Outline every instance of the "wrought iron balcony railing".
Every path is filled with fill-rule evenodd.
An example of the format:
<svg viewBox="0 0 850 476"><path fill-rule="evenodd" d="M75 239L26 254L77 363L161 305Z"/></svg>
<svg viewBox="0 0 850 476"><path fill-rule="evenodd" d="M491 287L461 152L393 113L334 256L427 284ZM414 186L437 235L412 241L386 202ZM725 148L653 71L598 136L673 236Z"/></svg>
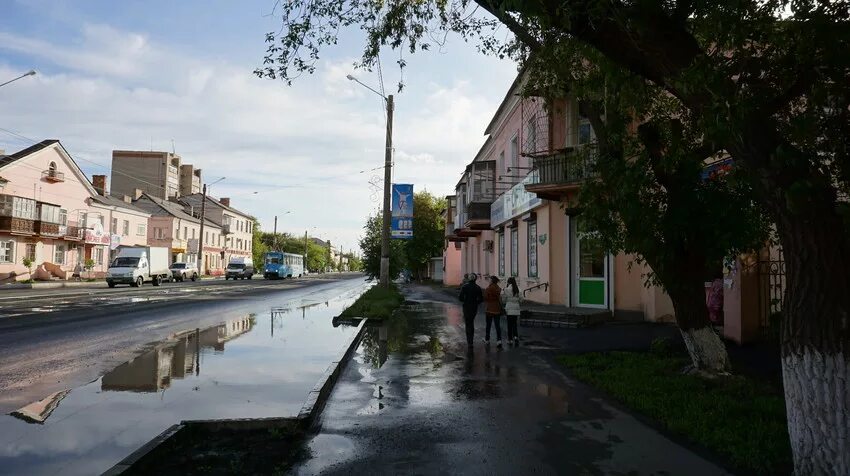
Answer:
<svg viewBox="0 0 850 476"><path fill-rule="evenodd" d="M527 186L560 185L568 185L579 184L583 181L596 175L595 168L597 156L597 151L595 145L589 144L583 146L575 147L547 156L533 158L533 164L538 173L535 181Z"/></svg>

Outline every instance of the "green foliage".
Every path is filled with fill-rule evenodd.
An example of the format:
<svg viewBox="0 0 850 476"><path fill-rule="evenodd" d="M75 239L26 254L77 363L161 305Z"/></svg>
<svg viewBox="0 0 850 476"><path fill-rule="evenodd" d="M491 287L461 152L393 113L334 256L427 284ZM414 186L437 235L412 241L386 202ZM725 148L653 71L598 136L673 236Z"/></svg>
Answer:
<svg viewBox="0 0 850 476"><path fill-rule="evenodd" d="M668 338L663 337L659 337L652 340L649 351L652 354L659 357L664 357L672 355L674 350L672 341Z"/></svg>
<svg viewBox="0 0 850 476"><path fill-rule="evenodd" d="M31 272L31 268L34 262L34 261L27 256L24 256L22 260L22 264Z"/></svg>
<svg viewBox="0 0 850 476"><path fill-rule="evenodd" d="M341 313L341 317L363 317L381 319L386 319L391 317L393 312L403 303L404 299L396 287L391 285L388 289L379 286L375 286L371 288L363 294L350 306Z"/></svg>
<svg viewBox="0 0 850 476"><path fill-rule="evenodd" d="M255 269L260 272L264 265L264 254L270 250L267 245L263 240L263 234L260 228L260 223L255 219L252 234L252 259Z"/></svg>
<svg viewBox="0 0 850 476"><path fill-rule="evenodd" d="M414 231L413 238L404 242L404 249L407 267L415 271L420 271L426 268L431 258L442 255L445 237L445 223L441 215L446 206L445 201L425 191L414 193L414 214L413 225Z"/></svg>
<svg viewBox="0 0 850 476"><path fill-rule="evenodd" d="M87 271L91 271L95 266L95 262L94 260L89 258L84 261L84 267Z"/></svg>
<svg viewBox="0 0 850 476"><path fill-rule="evenodd" d="M376 211L376 213L368 218L364 228L364 233L359 242L363 258L362 266L365 273L371 278L376 278L380 276L381 242L382 218L380 211ZM389 274L391 278L398 275L405 265L404 244L401 240L390 240L390 249Z"/></svg>
<svg viewBox="0 0 850 476"><path fill-rule="evenodd" d="M685 359L675 356L624 352L613 352L563 356L559 357L560 362L569 367L574 376L603 390L627 406L655 420L668 430L681 435L723 456L746 474L784 474L791 471L791 453L786 421L784 400L779 390L761 382L739 377L710 380L694 375L683 375L678 371L688 363Z"/></svg>

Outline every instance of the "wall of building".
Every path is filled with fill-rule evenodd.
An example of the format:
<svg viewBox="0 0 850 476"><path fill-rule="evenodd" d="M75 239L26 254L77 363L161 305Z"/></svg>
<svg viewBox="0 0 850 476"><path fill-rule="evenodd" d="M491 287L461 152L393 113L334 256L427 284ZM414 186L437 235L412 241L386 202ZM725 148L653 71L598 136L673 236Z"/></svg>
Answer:
<svg viewBox="0 0 850 476"><path fill-rule="evenodd" d="M115 196L125 195L134 197L134 189L140 189L156 197L167 199L166 186L168 171L168 167L172 154L164 152L132 151L121 151L115 150L112 157L111 194ZM178 188L179 186L179 166L178 168Z"/></svg>
<svg viewBox="0 0 850 476"><path fill-rule="evenodd" d="M456 244L450 241L444 251L443 258L444 265L443 284L447 286L458 286L462 283L463 275L461 264L461 252L460 248L455 246Z"/></svg>

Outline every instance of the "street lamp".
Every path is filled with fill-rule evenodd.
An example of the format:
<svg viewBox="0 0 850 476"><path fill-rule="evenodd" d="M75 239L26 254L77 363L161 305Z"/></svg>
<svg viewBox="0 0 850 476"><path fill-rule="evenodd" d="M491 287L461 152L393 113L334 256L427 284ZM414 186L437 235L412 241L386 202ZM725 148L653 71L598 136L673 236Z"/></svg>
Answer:
<svg viewBox="0 0 850 476"><path fill-rule="evenodd" d="M383 211L382 211L383 219L381 249L380 274L380 285L385 288L389 286L389 259L390 223L391 219L390 204L391 196L390 187L392 163L392 133L394 102L393 95L385 96L379 92L360 81L350 74L346 76L349 80L354 81L380 96L385 100L387 112L384 178Z"/></svg>
<svg viewBox="0 0 850 476"><path fill-rule="evenodd" d="M197 264L198 272L203 276L203 248L205 220L205 206L208 190L213 185L223 181L226 177L222 177L217 180L209 184L204 184L203 187L200 222L200 229L198 245L198 251Z"/></svg>
<svg viewBox="0 0 850 476"><path fill-rule="evenodd" d="M1 83L0 82L0 87L1 87L18 80L28 76L32 76L36 75L36 71L35 70L31 70L19 76L5 82Z"/></svg>

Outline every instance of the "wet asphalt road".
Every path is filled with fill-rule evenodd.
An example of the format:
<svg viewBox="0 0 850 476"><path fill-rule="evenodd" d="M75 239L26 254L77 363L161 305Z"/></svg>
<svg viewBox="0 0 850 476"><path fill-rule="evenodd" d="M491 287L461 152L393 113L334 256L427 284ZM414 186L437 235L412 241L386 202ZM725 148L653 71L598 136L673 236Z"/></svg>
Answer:
<svg viewBox="0 0 850 476"><path fill-rule="evenodd" d="M270 281L261 280L227 281L222 280L164 284L160 288L146 285L141 288L66 288L46 290L20 290L0 292L0 413L7 413L49 394L86 383L146 350L149 344L163 339L177 332L216 325L245 308L255 308L260 302L299 299L309 302L311 295L339 288L340 293L363 282L361 275L324 275L300 280Z"/></svg>
<svg viewBox="0 0 850 476"><path fill-rule="evenodd" d="M727 474L722 468L671 440L605 400L601 395L568 377L553 360L554 352L545 341L527 339L520 348L488 349L483 343L483 315L477 317L475 352L467 355L460 306L446 295L427 287L409 286L405 297L420 302L380 327L369 327L357 352L339 379L322 415L319 432L308 441L309 458L293 468L294 475L409 474L473 474L492 475L537 474L710 475Z"/></svg>

